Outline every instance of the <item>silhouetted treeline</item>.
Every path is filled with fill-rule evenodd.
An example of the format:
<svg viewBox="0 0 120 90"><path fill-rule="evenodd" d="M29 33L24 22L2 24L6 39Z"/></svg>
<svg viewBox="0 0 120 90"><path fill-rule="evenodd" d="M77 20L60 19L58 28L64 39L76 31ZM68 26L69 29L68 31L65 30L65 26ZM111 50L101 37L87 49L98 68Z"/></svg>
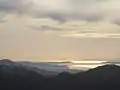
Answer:
<svg viewBox="0 0 120 90"><path fill-rule="evenodd" d="M0 90L85 90L96 89L94 90L100 89L100 88L105 90L106 89L102 86L104 85L107 86L107 84L114 86L111 84L120 84L120 67L115 65L108 65L102 66L89 70L88 71L75 74L71 74L66 72L63 72L56 76L52 77L46 77L34 71L30 70L27 69L21 66L18 66L14 64L16 63L9 62L9 65L8 63L0 64ZM119 85L118 89L120 87Z"/></svg>

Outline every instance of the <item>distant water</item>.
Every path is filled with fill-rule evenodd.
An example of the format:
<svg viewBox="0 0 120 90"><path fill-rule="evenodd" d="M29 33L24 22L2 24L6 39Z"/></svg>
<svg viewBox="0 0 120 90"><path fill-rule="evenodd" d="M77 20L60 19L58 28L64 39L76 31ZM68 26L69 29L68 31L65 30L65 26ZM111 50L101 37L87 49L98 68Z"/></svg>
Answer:
<svg viewBox="0 0 120 90"><path fill-rule="evenodd" d="M91 65L82 65L78 64L80 65L70 65L68 66L70 70L71 69L83 70L87 70L92 68L96 68L96 67L105 65L107 64L103 64ZM114 64L119 66L120 66L120 64Z"/></svg>
<svg viewBox="0 0 120 90"><path fill-rule="evenodd" d="M54 70L63 70L67 69L82 70L86 70L100 66L108 64L115 64L120 66L120 62L119 61L115 62L114 60L114 62L110 61L111 62L106 61L102 61L94 60L95 61L89 60L79 61L73 60L69 60L65 62L33 62L29 63L31 62L25 62L27 63L23 62L22 64L32 65L33 66L41 69Z"/></svg>
<svg viewBox="0 0 120 90"><path fill-rule="evenodd" d="M112 63L114 62L101 61L71 61L71 63L66 63L64 65L66 64L66 66L70 69L84 70L90 69L93 68L104 65L109 64L115 64L120 66L120 63L116 62ZM57 64L59 65L63 65L64 64Z"/></svg>
<svg viewBox="0 0 120 90"><path fill-rule="evenodd" d="M104 65L106 64L96 64L92 65L91 63L91 65L85 64L87 65L75 64L73 65L68 65L68 68L71 69L86 70L92 68L93 68Z"/></svg>

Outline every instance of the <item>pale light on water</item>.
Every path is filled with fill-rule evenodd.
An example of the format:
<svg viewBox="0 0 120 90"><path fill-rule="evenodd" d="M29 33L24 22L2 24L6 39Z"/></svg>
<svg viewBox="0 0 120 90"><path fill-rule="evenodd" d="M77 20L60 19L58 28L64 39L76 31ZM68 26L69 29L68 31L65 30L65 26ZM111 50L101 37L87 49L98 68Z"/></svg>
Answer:
<svg viewBox="0 0 120 90"><path fill-rule="evenodd" d="M103 63L107 62L105 61L70 61L73 63L67 66L69 67L67 68L72 69L79 69L77 70L82 69L83 70L84 69L88 69L93 68L104 65Z"/></svg>
<svg viewBox="0 0 120 90"><path fill-rule="evenodd" d="M97 63L95 64L99 63L98 64L106 62L107 61L70 61L73 63L90 63L92 64Z"/></svg>
<svg viewBox="0 0 120 90"><path fill-rule="evenodd" d="M100 64L96 65L68 65L68 68L71 69L79 69L77 70L81 69L80 70L93 68L100 66L104 65L103 64Z"/></svg>

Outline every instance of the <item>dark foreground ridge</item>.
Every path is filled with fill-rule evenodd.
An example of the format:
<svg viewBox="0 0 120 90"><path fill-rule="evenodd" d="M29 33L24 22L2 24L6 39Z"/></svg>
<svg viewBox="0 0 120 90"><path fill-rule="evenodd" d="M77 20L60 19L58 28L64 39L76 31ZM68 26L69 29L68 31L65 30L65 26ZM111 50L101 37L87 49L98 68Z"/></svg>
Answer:
<svg viewBox="0 0 120 90"><path fill-rule="evenodd" d="M46 77L41 74L38 73L33 70L31 70L21 65L16 63L9 60L0 60L0 90L83 90L98 89L101 87L102 90L103 88L101 86L109 84L109 85L114 84L120 84L120 67L116 65L106 65L102 66L92 69L88 70L88 71L75 74L71 74L67 72L63 72L58 75L57 75L53 77Z"/></svg>

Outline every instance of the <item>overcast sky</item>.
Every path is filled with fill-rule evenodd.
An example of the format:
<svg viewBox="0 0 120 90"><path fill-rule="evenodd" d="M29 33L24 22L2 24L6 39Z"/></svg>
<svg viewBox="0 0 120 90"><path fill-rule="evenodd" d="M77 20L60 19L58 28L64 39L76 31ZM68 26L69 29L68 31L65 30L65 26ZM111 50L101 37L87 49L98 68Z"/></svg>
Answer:
<svg viewBox="0 0 120 90"><path fill-rule="evenodd" d="M119 6L120 1L118 0L0 0L0 57L8 58L13 59L20 59L39 60L39 61L50 60L69 59L76 60L92 59L109 60L113 60L120 59L120 4Z"/></svg>

